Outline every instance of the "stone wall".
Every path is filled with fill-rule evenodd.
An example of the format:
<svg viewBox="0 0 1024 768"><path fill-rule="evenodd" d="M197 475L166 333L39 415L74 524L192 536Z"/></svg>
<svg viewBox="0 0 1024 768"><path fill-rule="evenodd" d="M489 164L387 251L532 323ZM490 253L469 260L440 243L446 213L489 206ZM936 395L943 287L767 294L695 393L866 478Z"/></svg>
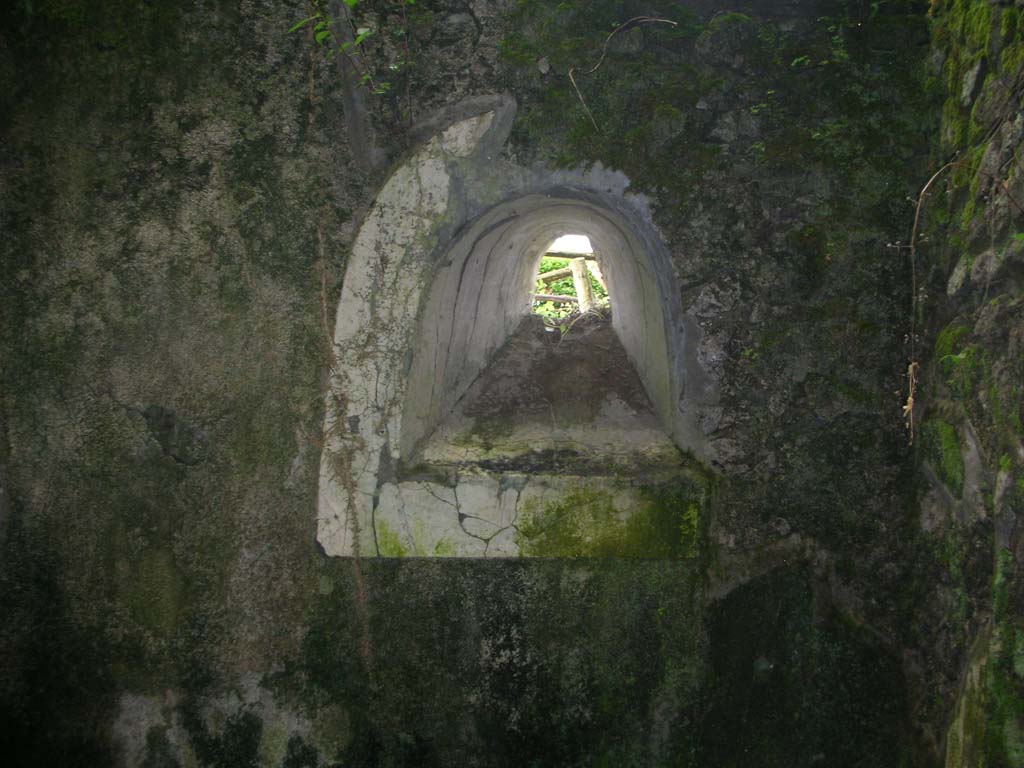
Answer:
<svg viewBox="0 0 1024 768"><path fill-rule="evenodd" d="M922 242L917 251L922 293L918 305L921 341L923 423L918 447L922 476L920 524L945 570L929 600L928 613L949 617L939 637L941 645L969 649L957 682L960 692L946 738L946 766L1023 765L1024 749L1021 728L1024 712L1024 669L1020 662L1024 639L1020 567L1022 547L1018 518L1024 511L1024 429L1022 425L1024 306L1021 296L1024 278L1024 166L1020 155L1024 129L1020 100L1024 54L1024 15L1012 4L945 2L934 7L934 51L928 85L944 99L935 171L941 171L922 203Z"/></svg>
<svg viewBox="0 0 1024 768"><path fill-rule="evenodd" d="M1010 558L990 554L1021 457L991 441L980 388L954 407L969 342L1004 355L1013 300L989 307L981 269L1015 242L1009 207L998 239L977 247L964 292L922 308L920 349L956 315L979 312L931 367L919 386L921 470L900 418L911 329L911 267L905 249L918 191L953 143L979 140L987 131L948 134L965 105L945 108L946 148L935 150L945 84L924 82L971 24L932 38L922 3L739 3L603 0L580 3L422 0L405 9L413 66L392 76L383 96L350 86L315 42L313 25L287 33L310 9L298 2L158 4L54 1L5 7L0 45L0 220L3 231L0 472L3 549L0 702L4 751L18 764L231 765L730 765L938 764L970 645L985 623L991 582L1011 585ZM682 307L701 324L700 360L721 393L700 424L714 451L693 557L673 560L549 559L503 562L329 558L316 548L316 497L332 327L352 238L392 167L423 139L433 114L466 98L505 92L519 103L505 160L527 167L618 170L647 201L676 273ZM942 436L972 439L993 488L992 509L954 524L946 511L918 514L919 477L954 483L956 461L941 459ZM382 74L407 45L399 4L362 2L355 21L380 27L365 56ZM918 254L921 285L946 284L925 260L956 260L932 239ZM643 13L677 21L635 26L607 38L616 25ZM955 85L977 58L963 54L946 67ZM1005 46L988 52L987 67L1019 65ZM998 384L1011 388L1010 356ZM981 95L998 87L979 73Z"/></svg>

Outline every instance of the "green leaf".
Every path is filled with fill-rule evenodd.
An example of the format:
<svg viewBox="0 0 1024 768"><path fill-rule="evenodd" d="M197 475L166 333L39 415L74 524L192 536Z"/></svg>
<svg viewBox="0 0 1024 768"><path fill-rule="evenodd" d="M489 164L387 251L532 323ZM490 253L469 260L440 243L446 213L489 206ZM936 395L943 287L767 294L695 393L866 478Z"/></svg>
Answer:
<svg viewBox="0 0 1024 768"><path fill-rule="evenodd" d="M345 3L348 8L352 9L357 5L358 1L359 0L344 0Z"/></svg>
<svg viewBox="0 0 1024 768"><path fill-rule="evenodd" d="M288 33L294 32L301 28L310 22L316 19L320 18L320 14L318 13L309 17L298 22L288 29Z"/></svg>
<svg viewBox="0 0 1024 768"><path fill-rule="evenodd" d="M322 30L317 32L315 36L315 40L318 44L322 43L331 36L330 30Z"/></svg>
<svg viewBox="0 0 1024 768"><path fill-rule="evenodd" d="M1024 232L1014 233L1013 238L1018 241L1024 241Z"/></svg>

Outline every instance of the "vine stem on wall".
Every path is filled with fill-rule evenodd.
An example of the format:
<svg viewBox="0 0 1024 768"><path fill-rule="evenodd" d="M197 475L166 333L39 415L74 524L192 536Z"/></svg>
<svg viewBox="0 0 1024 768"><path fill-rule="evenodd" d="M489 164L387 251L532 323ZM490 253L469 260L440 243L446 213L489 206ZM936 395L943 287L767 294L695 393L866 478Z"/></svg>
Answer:
<svg viewBox="0 0 1024 768"><path fill-rule="evenodd" d="M372 683L374 666L368 607L368 600L362 572L359 542L359 525L355 510L357 491L352 469L352 448L348 447L332 453L329 459L330 471L344 489L350 512L349 518L353 540L353 550L352 563L355 592L356 609L360 626L360 653L368 676ZM329 320L328 273L322 223L318 222L316 226L318 253L317 267L320 272L320 300L321 320L328 366L328 389L335 398L335 413L342 414L346 413L344 392L334 383L342 380ZM331 442L329 434L323 434L322 450L329 451Z"/></svg>
<svg viewBox="0 0 1024 768"><path fill-rule="evenodd" d="M637 16L628 20L613 30L605 40L599 60L594 66L587 70L580 72L581 75L590 75L598 70L606 57L609 43L615 35L629 27L652 23L662 23L677 27L679 23L664 18L644 16ZM568 75L574 89L585 112L596 130L600 130L598 125L580 90L575 77L576 67L569 69Z"/></svg>
<svg viewBox="0 0 1024 768"><path fill-rule="evenodd" d="M910 343L911 347L910 360L907 370L907 395L903 408L903 415L908 433L908 444L913 446L915 435L914 410L917 381L917 373L919 366L917 317L920 309L920 299L917 282L917 249L918 235L925 199L930 189L943 173L950 169L961 165L963 161L949 161L930 177L918 195L909 245L912 290Z"/></svg>

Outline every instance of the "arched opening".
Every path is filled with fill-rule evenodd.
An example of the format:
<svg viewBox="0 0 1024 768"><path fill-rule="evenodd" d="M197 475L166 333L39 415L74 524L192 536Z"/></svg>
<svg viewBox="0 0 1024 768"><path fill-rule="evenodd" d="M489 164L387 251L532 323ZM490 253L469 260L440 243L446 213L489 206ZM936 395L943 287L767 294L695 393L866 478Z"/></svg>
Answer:
<svg viewBox="0 0 1024 768"><path fill-rule="evenodd" d="M510 106L500 97L436 133L389 177L363 222L348 259L336 321L321 463L317 539L327 554L346 556L579 556L600 551L638 557L679 556L693 526L689 507L676 492L668 505L657 501L666 482L687 484L682 448L701 456L706 446L698 420L711 392L696 352L700 330L693 318L683 314L671 262L642 199L625 194L629 179L614 171L527 171L492 157L511 124ZM551 332L533 308L540 262L560 236L569 234L587 238L607 294L610 314L598 312L600 322ZM557 541L549 540L548 519L583 525L587 529ZM584 253L580 279L593 276Z"/></svg>
<svg viewBox="0 0 1024 768"><path fill-rule="evenodd" d="M607 473L612 466L642 475L679 465L679 453L636 365L647 364L647 379L664 392L672 389L670 334L664 332L663 299L649 302L662 311L662 317L637 318L647 299L629 292L658 290L645 282L655 269L639 241L628 237L628 224L616 222L614 213L575 200L548 204L480 240L461 263L445 260L430 296L418 338L402 428L408 442L399 469L422 473L425 465L455 469L559 473ZM502 269L502 261L512 270L524 270L532 277L523 296L486 284L490 278L502 284L510 273ZM641 346L641 338L656 321L667 346L659 350ZM433 390L448 396L428 403L416 383L434 375ZM462 358L459 346L490 339L475 361ZM475 332L492 321L507 300L511 314L506 324ZM607 262L627 300L613 298L617 283L605 277L601 262ZM631 356L620 339L620 328L630 332L637 356ZM614 327L613 301L626 316ZM451 343L446 347L435 345L447 329ZM538 233L520 240L519 226ZM449 317L444 314L449 299L456 311ZM588 230L607 251L597 251ZM450 291L457 266L460 282ZM555 213L567 219L547 221ZM514 313L525 305L530 312Z"/></svg>
<svg viewBox="0 0 1024 768"><path fill-rule="evenodd" d="M466 447L463 431L475 384L478 390L489 384L480 376L511 340L530 335L527 320L533 312L536 281L541 261L559 237L570 233L589 241L610 301L611 329L594 348L618 345L648 404L651 419L633 419L631 424L647 436L627 435L626 424L606 435L608 445L639 447L646 440L660 457L673 439L679 445L679 397L683 383L685 334L671 265L655 234L612 201L579 190L565 189L527 196L495 206L466 228L440 261L420 316L402 412L400 452L404 466L414 466L434 455L439 461L438 445L448 443L453 449L442 454L447 460ZM516 386L516 373L537 376L537 369L527 370L519 350L508 350L510 369L498 371L507 386ZM621 382L629 392L610 393L636 410L640 403L630 382ZM481 442L501 430L487 419ZM545 443L538 430L528 432L537 437L537 453ZM574 341L586 335L582 326ZM515 399L502 399L511 409ZM521 453L531 453L530 447L523 444ZM558 354L548 354L557 363Z"/></svg>

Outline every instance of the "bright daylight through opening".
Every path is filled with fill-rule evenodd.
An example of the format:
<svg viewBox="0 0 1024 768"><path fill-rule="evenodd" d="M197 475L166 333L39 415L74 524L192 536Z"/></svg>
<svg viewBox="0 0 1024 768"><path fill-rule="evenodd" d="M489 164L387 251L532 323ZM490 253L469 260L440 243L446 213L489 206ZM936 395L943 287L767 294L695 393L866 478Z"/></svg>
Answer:
<svg viewBox="0 0 1024 768"><path fill-rule="evenodd" d="M589 313L607 314L611 309L607 286L589 238L579 234L566 234L556 239L546 250L539 263L532 294L532 312L546 318L559 319Z"/></svg>

